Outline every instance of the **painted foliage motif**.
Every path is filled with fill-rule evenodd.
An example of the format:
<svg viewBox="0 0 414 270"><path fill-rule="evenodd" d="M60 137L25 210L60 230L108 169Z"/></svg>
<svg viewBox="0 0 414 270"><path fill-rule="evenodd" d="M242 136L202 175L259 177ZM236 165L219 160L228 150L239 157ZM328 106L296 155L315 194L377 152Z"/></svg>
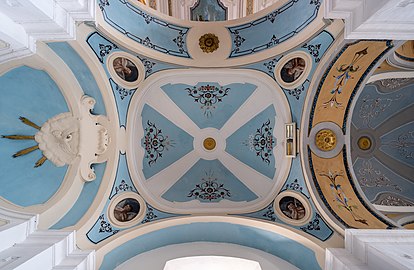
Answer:
<svg viewBox="0 0 414 270"><path fill-rule="evenodd" d="M253 54L276 46L286 41L299 33L315 20L318 14L321 4L321 0L293 0L288 1L277 9L262 17L250 22L228 28L232 39L232 49L229 58ZM295 20L289 19L295 15Z"/></svg>
<svg viewBox="0 0 414 270"><path fill-rule="evenodd" d="M145 157L148 161L148 165L150 166L157 162L157 160L163 156L163 152L169 148L167 147L174 147L174 141L169 139L168 135L164 135L161 129L160 129L153 123L147 120L147 124L145 128L144 144L146 153Z"/></svg>
<svg viewBox="0 0 414 270"><path fill-rule="evenodd" d="M343 172L333 172L329 171L327 172L320 172L319 175L325 177L329 179L330 183L329 185L335 197L336 202L338 207L347 211L351 215L354 220L354 221L367 225L369 225L366 219L362 218L357 212L358 206L355 204L351 204L351 201L346 195L342 188L342 186L339 182L339 178L343 176Z"/></svg>
<svg viewBox="0 0 414 270"><path fill-rule="evenodd" d="M243 142L242 144L249 147L251 151L256 153L256 156L260 157L262 161L266 163L266 164L270 164L270 159L273 154L273 149L276 143L276 139L273 136L273 128L269 119L259 127L254 134L249 134L249 139Z"/></svg>
<svg viewBox="0 0 414 270"><path fill-rule="evenodd" d="M393 43L389 41L357 41L357 42L346 44L333 59L323 75L316 91L310 114L309 123L310 130L315 124L326 121L334 122L343 128L344 132L346 128L344 124L347 120L348 113L350 109L351 104L356 92L359 88L371 69L378 63L385 54L393 48ZM326 113L327 109L331 113Z"/></svg>
<svg viewBox="0 0 414 270"><path fill-rule="evenodd" d="M189 28L176 25L152 16L142 10L138 6L132 5L129 1L119 0L99 0L99 7L105 21L116 30L126 37L139 44L161 53L179 57L190 58L185 41L189 30ZM148 5L156 10L156 1L150 0Z"/></svg>
<svg viewBox="0 0 414 270"><path fill-rule="evenodd" d="M223 183L218 183L218 178L214 176L214 171L205 172L205 177L201 179L201 183L197 184L195 188L191 190L187 196L196 199L200 198L202 200L214 201L219 199L223 199L231 196L230 190L225 188Z"/></svg>
<svg viewBox="0 0 414 270"><path fill-rule="evenodd" d="M211 117L213 112L216 108L217 103L222 102L223 98L229 94L230 88L221 86L220 87L212 85L207 84L196 87L198 86L194 86L191 88L186 88L188 95L194 99L194 102L199 103L201 109L206 117Z"/></svg>
<svg viewBox="0 0 414 270"><path fill-rule="evenodd" d="M402 95L396 95L395 98L381 98L379 97L373 98L369 95L367 95L362 98L362 102L361 106L359 110L359 117L363 120L363 124L367 127L372 128L371 124L371 120L372 120L380 115L386 111L394 101L397 101L402 98Z"/></svg>
<svg viewBox="0 0 414 270"><path fill-rule="evenodd" d="M368 46L366 48L355 53L353 57L351 62L346 64L340 64L336 68L338 74L333 76L335 80L334 86L330 92L332 96L329 101L323 103L323 107L328 107L328 106L332 107L339 108L343 107L343 102L338 102L338 97L342 92L347 83L349 79L353 80L352 74L360 70L360 66L356 64L364 57L364 56L368 54Z"/></svg>

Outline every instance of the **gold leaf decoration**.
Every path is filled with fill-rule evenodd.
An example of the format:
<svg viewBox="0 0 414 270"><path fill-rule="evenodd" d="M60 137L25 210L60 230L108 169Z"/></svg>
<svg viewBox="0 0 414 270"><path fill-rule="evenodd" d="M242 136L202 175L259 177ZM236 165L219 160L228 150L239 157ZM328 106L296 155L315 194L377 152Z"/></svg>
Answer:
<svg viewBox="0 0 414 270"><path fill-rule="evenodd" d="M202 51L206 53L211 53L215 51L219 48L219 40L217 36L211 33L209 33L200 37L199 41L199 45Z"/></svg>

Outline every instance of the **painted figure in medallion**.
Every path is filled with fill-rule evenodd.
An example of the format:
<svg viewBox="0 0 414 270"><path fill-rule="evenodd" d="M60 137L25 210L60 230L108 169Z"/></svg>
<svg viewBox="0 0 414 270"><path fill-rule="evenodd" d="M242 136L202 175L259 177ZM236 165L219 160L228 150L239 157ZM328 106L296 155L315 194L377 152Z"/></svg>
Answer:
<svg viewBox="0 0 414 270"><path fill-rule="evenodd" d="M119 77L128 82L133 82L137 80L138 78L138 70L136 66L131 61L126 58L122 57L117 57L113 62L113 66L115 71Z"/></svg>
<svg viewBox="0 0 414 270"><path fill-rule="evenodd" d="M140 209L140 206L138 201L134 199L130 198L128 198L119 202L116 206L114 210L114 215L117 220L121 222L127 222L131 220L137 216Z"/></svg>
<svg viewBox="0 0 414 270"><path fill-rule="evenodd" d="M304 71L306 64L304 59L299 57L297 57L288 61L282 68L280 74L283 81L287 83L291 83L295 81L301 76Z"/></svg>
<svg viewBox="0 0 414 270"><path fill-rule="evenodd" d="M305 217L306 211L303 205L299 200L295 198L290 196L286 196L281 199L279 203L279 206L284 215L291 219L296 220L300 220L304 218Z"/></svg>

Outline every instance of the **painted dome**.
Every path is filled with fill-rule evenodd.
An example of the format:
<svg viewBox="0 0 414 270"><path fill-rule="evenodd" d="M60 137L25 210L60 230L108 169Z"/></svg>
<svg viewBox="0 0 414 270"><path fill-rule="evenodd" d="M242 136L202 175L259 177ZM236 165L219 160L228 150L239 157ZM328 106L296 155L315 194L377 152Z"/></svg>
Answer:
<svg viewBox="0 0 414 270"><path fill-rule="evenodd" d="M355 102L352 118L351 135L351 150L352 168L362 190L369 201L375 204L383 206L414 206L414 184L412 180L412 174L414 167L414 123L412 115L414 100L414 80L409 78L380 78L366 85Z"/></svg>
<svg viewBox="0 0 414 270"><path fill-rule="evenodd" d="M142 86L139 94L132 99L127 121L128 141L127 155L132 177L143 197L153 205L165 211L177 213L219 212L234 213L262 208L270 203L286 179L290 166L290 159L284 155L285 135L285 124L291 122L289 105L280 87L273 81L255 71L241 71L229 70L219 73L213 70L190 70L184 71L169 71L156 75Z"/></svg>

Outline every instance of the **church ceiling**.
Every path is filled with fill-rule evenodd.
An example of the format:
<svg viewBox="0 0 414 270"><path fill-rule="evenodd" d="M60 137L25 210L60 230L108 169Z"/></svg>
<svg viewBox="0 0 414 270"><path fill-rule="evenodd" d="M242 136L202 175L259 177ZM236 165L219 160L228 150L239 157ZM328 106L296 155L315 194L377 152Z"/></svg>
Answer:
<svg viewBox="0 0 414 270"><path fill-rule="evenodd" d="M221 22L186 22L160 16L139 4L123 0L97 0L97 25L78 25L76 41L39 43L38 55L1 65L0 135L0 157L1 205L10 209L18 209L40 214L40 227L44 229L77 230L78 245L83 249L97 249L98 265L109 270L129 259L167 245L203 241L230 243L262 250L301 269L322 269L324 248L340 246L345 228L394 228L400 225L379 212L373 204L413 206L414 202L412 185L413 155L412 79L381 79L366 83L377 67L397 48L398 42L380 40L348 42L342 39L343 22L322 20L321 1L309 0L285 1L247 19ZM376 76L396 71L382 64ZM39 148L25 151L13 158L16 153L39 144Z"/></svg>

